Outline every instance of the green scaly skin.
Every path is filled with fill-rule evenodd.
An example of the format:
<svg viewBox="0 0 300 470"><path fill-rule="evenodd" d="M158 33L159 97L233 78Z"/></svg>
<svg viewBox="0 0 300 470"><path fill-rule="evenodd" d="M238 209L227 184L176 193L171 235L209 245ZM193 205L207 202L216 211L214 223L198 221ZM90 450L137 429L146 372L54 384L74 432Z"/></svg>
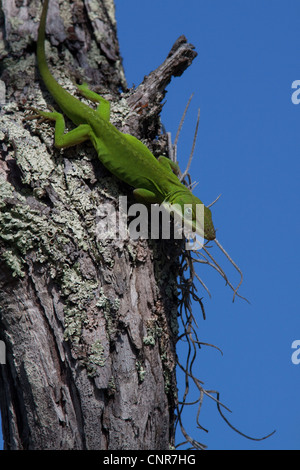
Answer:
<svg viewBox="0 0 300 470"><path fill-rule="evenodd" d="M174 173L179 167L167 158L162 156L156 159L147 147L135 137L118 131L109 121L110 113L110 103L97 94L89 90L86 84L78 86L80 93L88 99L100 103L95 111L71 95L58 84L52 75L48 67L45 54L45 27L49 0L45 0L43 6L38 33L37 50L37 59L40 74L48 90L61 109L77 127L73 130L65 134L65 124L63 115L57 112L48 112L38 111L40 116L55 121L55 145L58 149L76 145L89 139L93 144L102 163L108 170L118 178L134 188L134 195L141 202L148 203L163 203L178 204L181 209L181 215L185 221L192 221L192 227L201 236L208 240L215 240L215 231L212 220L210 209L204 206L204 230L196 216L196 204L203 204L187 187L182 184ZM184 205L192 205L185 209Z"/></svg>

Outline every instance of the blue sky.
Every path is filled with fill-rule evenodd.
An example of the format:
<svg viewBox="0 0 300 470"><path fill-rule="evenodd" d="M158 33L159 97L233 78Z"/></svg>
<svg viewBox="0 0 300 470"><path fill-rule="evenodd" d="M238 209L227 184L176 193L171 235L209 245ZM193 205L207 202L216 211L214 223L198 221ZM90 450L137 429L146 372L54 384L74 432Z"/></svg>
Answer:
<svg viewBox="0 0 300 470"><path fill-rule="evenodd" d="M194 369L206 388L220 391L220 400L233 411L225 414L236 428L251 436L260 437L276 429L276 434L264 442L250 441L237 434L226 425L209 399L205 398L199 420L209 433L197 430L195 424L196 409L190 407L185 416L185 424L192 435L212 449L300 449L299 423L300 419L300 366L292 363L292 342L300 339L299 276L299 246L300 106L292 103L292 82L300 79L300 45L299 24L300 4L298 0L226 0L187 0L183 1L171 0L144 2L137 0L116 0L119 39L128 85L139 84L145 75L157 67L165 58L177 37L183 34L195 45L198 55L193 64L181 77L173 79L169 86L162 115L163 126L174 135L190 94L195 93L181 135L178 150L179 165L184 169L190 152L198 107L201 111L199 134L191 170L192 179L199 182L194 193L207 205L221 193L221 198L213 207L213 218L219 240L244 272L244 283L240 292L251 301L250 305L239 299L232 303L232 293L218 274L205 266L197 271L212 292L211 300L203 290L207 319L203 321L199 307L195 305L194 314L198 321L200 341L214 344L223 350L223 357L217 350L208 347L200 349ZM215 246L212 251L235 284L239 278ZM180 345L179 354L185 354Z"/></svg>

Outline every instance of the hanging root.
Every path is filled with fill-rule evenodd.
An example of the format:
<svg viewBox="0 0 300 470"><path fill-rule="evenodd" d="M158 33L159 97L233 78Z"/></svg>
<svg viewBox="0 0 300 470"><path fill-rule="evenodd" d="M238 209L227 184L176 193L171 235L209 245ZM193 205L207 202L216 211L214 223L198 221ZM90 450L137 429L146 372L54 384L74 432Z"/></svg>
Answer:
<svg viewBox="0 0 300 470"><path fill-rule="evenodd" d="M192 94L189 99L184 111L182 117L180 121L179 127L178 127L174 142L174 146L176 149L178 140L181 130L182 126L184 122L185 118L187 112L191 101L193 96L193 94Z"/></svg>
<svg viewBox="0 0 300 470"><path fill-rule="evenodd" d="M217 202L221 196L221 193L213 202L206 206L208 208L209 208Z"/></svg>
<svg viewBox="0 0 300 470"><path fill-rule="evenodd" d="M209 431L200 424L200 412L202 408L204 398L209 398L215 402L220 415L230 428L245 438L255 441L261 441L273 435L275 431L265 436L258 438L249 436L233 426L224 414L224 410L231 413L231 410L220 401L220 393L216 390L209 390L204 387L204 383L196 376L194 369L199 350L203 346L207 346L215 348L223 355L222 351L214 345L206 343L200 342L197 335L197 324L192 311L193 308L192 299L200 305L204 320L205 316L204 306L201 299L198 295L195 283L195 278L199 279L195 271L194 263L198 262L208 264L219 272L232 288L237 296L239 295L228 281L226 276L221 268L216 262L212 263L209 259L213 259L205 247L206 256L198 251L184 251L180 265L180 281L179 288L181 292L181 297L179 300L179 320L181 324L183 332L178 336L177 341L183 341L186 347L186 353L183 358L183 363L179 357L177 364L183 374L183 379L185 383L185 388L176 406L177 418L175 425L180 427L184 441L176 445L176 449L183 445L190 444L190 449L204 450L206 445L193 438L185 428L185 419L184 412L187 407L191 406L196 407L195 413L195 419L198 429L207 432ZM191 389L193 390L193 397L197 392L196 397L193 401L188 400ZM198 259L194 258L192 254L197 256Z"/></svg>
<svg viewBox="0 0 300 470"><path fill-rule="evenodd" d="M242 296L237 292L243 280L243 275L241 271L225 250L216 239L215 241L217 245L233 265L240 274L241 275L241 279L236 289L229 280L224 271L214 258L210 253L208 249L204 246L202 246L201 252L193 252L199 259L193 258L192 262L204 263L202 264L207 264L216 270L223 278L229 286L234 292L233 300L234 302L235 296L237 296L245 300L250 303L246 298ZM195 275L202 285L203 284L195 272ZM204 287L211 297L210 293L204 284ZM203 250L207 256L201 253Z"/></svg>
<svg viewBox="0 0 300 470"><path fill-rule="evenodd" d="M177 162L177 144L182 127L189 107L193 96L192 94L189 99L186 106L180 121L175 138L173 146L172 143L170 134L168 134L168 142L169 154L172 161ZM195 130L192 147L186 169L183 173L180 172L179 176L179 180L182 182L188 175L189 170L192 160L195 148L197 137L199 125L200 117L200 110L199 108Z"/></svg>
<svg viewBox="0 0 300 470"><path fill-rule="evenodd" d="M239 267L237 265L232 259L226 251L218 241L217 239L214 239L214 241L219 248L224 254L231 263L239 273L241 277L240 281L237 287L234 289L232 285L228 280L225 274L212 257L209 255L216 265L220 268L221 272L221 273L228 284L232 289L234 292L233 299L233 303L236 295L242 298L248 302L249 304L249 301L245 298L239 295L237 292L243 281L243 274ZM209 253L205 250L207 254Z"/></svg>
<svg viewBox="0 0 300 470"><path fill-rule="evenodd" d="M189 158L187 166L183 174L181 175L180 179L181 183L187 175L191 164L195 148L197 137L199 125L200 117L200 108L198 111L197 121L194 136L192 147Z"/></svg>
<svg viewBox="0 0 300 470"><path fill-rule="evenodd" d="M182 253L179 272L179 282L178 287L181 292L179 300L179 316L183 332L177 339L183 341L187 348L186 355L182 364L178 358L178 367L184 375L185 387L183 394L182 399L178 400L176 408L177 414L177 420L175 425L179 425L185 441L177 445L176 448L187 443L191 445L191 449L205 449L206 445L198 441L188 434L185 428L184 421L184 409L188 406L197 406L197 410L195 414L196 423L198 429L208 432L200 423L199 419L204 397L207 397L216 402L218 411L227 424L236 432L249 439L259 441L270 437L275 431L261 438L254 438L243 433L233 426L224 415L223 410L231 411L219 400L219 392L214 390L205 390L204 383L195 376L193 368L198 354L198 350L204 345L214 347L222 353L215 345L199 342L197 335L197 324L192 311L192 300L200 306L204 320L206 316L203 302L197 291L196 284L197 279L210 297L211 295L208 288L197 274L195 268L197 263L206 264L216 270L223 278L233 291L233 302L236 296L241 298L249 302L246 298L242 297L238 292L243 280L243 275L240 269L228 254L219 242L215 239L216 244L234 267L240 275L240 281L236 288L231 283L223 270L210 253L206 242L201 250L184 250ZM192 96L188 102L180 122L173 147L170 133L168 137L169 155L172 161L177 161L177 142ZM198 116L192 149L187 167L179 179L191 189L192 183L188 170L193 156L197 134L200 114L198 112ZM189 392L194 384L198 393L198 397L192 402L188 400ZM216 200L207 207L210 207L219 199L220 195Z"/></svg>

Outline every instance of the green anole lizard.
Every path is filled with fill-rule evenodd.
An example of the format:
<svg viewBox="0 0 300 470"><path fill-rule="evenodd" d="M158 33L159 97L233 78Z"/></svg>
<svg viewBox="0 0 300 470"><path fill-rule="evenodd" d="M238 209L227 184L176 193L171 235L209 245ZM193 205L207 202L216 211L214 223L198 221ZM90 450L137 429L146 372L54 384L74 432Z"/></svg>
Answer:
<svg viewBox="0 0 300 470"><path fill-rule="evenodd" d="M37 61L40 74L48 90L61 109L77 127L65 134L65 123L63 115L58 112L51 112L37 111L38 116L55 121L55 147L62 148L76 145L90 139L95 148L99 159L110 172L118 178L134 188L134 196L140 201L148 204L159 203L157 204L167 203L180 207L183 221L187 219L193 230L206 240L214 240L222 248L217 241L210 208L204 206L204 231L200 220L198 220L196 208L198 204L203 204L185 185L181 183L176 175L178 168L177 164L162 155L157 159L143 143L133 136L121 132L109 122L110 116L110 103L102 97L88 89L87 84L77 85L80 92L85 98L98 103L98 108L94 110L71 95L59 85L52 75L47 64L45 52L45 27L49 0L45 0L43 6L38 33L37 48ZM227 253L223 250L227 257L233 262ZM240 273L239 268L233 263ZM236 292L239 286L234 291Z"/></svg>
<svg viewBox="0 0 300 470"><path fill-rule="evenodd" d="M77 127L73 130L65 134L65 124L63 115L57 112L45 112L39 111L40 115L55 122L55 147L60 148L72 146L90 139L95 148L99 159L106 168L118 178L134 188L134 194L139 201L149 203L159 203L167 202L180 205L184 217L184 205L189 204L193 207L187 209L189 218L191 208L193 210L192 219L197 231L196 205L202 203L186 186L181 183L175 174L177 165L167 158L162 156L156 159L147 147L135 137L118 131L109 121L110 113L110 104L102 97L88 89L86 84L78 86L79 91L86 98L99 103L98 109L94 110L71 95L58 84L50 72L46 60L44 45L46 20L48 5L48 0L44 0L38 35L37 48L37 59L40 74L48 90L61 109ZM215 235L210 209L205 207L204 212L205 221L204 232L204 239L213 240Z"/></svg>

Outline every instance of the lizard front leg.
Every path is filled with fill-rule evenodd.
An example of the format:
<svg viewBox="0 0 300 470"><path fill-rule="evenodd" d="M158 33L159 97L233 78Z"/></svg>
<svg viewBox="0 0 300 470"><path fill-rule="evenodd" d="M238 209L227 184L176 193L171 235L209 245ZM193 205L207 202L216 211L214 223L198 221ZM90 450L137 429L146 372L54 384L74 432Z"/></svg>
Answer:
<svg viewBox="0 0 300 470"><path fill-rule="evenodd" d="M134 190L133 193L135 197L139 202L149 204L155 204L160 202L158 199L156 194L148 190L142 188L138 188Z"/></svg>

